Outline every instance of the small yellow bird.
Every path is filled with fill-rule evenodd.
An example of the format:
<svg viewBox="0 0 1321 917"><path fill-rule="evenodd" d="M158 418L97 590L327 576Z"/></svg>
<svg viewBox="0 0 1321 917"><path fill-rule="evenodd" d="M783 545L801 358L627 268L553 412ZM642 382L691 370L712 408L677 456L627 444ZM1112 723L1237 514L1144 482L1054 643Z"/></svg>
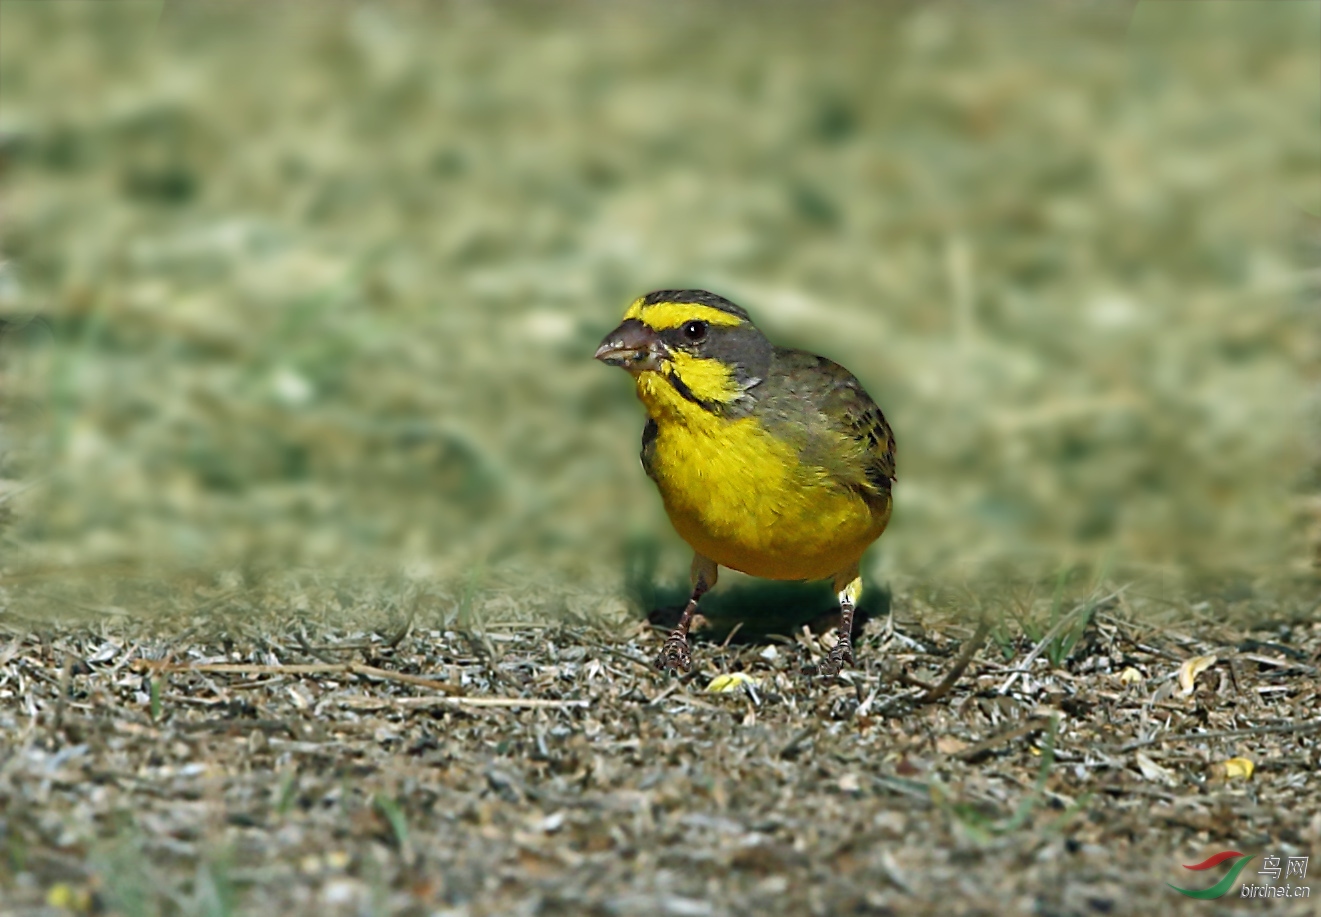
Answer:
<svg viewBox="0 0 1321 917"><path fill-rule="evenodd" d="M890 518L895 467L895 438L881 411L850 372L825 357L772 345L740 306L704 290L658 290L633 301L619 326L604 338L594 358L629 371L649 417L642 434L642 465L657 486L672 524L694 551L691 599L656 661L661 670L691 667L687 632L701 596L716 583L719 565L763 578L786 580L832 579L842 613L838 640L820 671L833 676L852 661L852 617L863 588L858 567L864 550L882 534Z"/></svg>

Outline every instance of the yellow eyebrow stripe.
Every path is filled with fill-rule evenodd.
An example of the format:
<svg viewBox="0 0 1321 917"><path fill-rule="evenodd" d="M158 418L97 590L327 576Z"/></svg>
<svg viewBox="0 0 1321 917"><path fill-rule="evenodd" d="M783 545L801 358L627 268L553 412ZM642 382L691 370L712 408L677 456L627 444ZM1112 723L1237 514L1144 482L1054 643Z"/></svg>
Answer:
<svg viewBox="0 0 1321 917"><path fill-rule="evenodd" d="M710 306L690 303L673 303L665 302L642 306L642 299L635 300L625 314L624 319L638 319L657 332L678 327L689 321L703 321L713 325L734 326L742 323L742 319L735 315Z"/></svg>

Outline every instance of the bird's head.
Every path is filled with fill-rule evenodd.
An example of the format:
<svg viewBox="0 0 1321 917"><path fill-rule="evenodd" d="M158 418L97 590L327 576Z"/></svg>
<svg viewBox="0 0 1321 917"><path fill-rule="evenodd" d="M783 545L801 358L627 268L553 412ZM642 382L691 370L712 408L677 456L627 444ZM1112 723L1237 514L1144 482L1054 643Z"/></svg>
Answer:
<svg viewBox="0 0 1321 917"><path fill-rule="evenodd" d="M603 338L594 358L624 369L635 377L640 395L648 404L669 401L672 395L711 411L732 411L749 398L749 391L767 376L773 347L753 323L745 310L722 297L702 290L659 290L635 300L626 312L622 323Z"/></svg>

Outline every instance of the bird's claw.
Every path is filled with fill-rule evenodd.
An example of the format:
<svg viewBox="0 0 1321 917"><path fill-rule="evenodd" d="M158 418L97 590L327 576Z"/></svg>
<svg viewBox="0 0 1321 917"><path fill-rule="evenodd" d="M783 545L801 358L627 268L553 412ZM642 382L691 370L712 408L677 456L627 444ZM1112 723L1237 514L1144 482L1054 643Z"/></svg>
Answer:
<svg viewBox="0 0 1321 917"><path fill-rule="evenodd" d="M845 667L853 665L853 656L851 646L851 637L846 635L841 637L830 651L827 658L820 666L820 674L824 676L837 676Z"/></svg>
<svg viewBox="0 0 1321 917"><path fill-rule="evenodd" d="M675 630L667 638L657 659L656 665L662 671L678 669L688 672L691 668L691 658L687 639L685 635Z"/></svg>

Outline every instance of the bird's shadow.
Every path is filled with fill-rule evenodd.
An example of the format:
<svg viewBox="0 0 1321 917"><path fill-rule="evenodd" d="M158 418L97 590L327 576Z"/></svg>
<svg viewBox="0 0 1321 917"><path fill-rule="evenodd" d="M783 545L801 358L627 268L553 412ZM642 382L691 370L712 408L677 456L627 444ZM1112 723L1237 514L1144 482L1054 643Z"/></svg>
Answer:
<svg viewBox="0 0 1321 917"><path fill-rule="evenodd" d="M692 631L695 638L721 643L733 632L731 643L756 644L775 642L774 638L792 636L806 625L813 633L822 633L838 627L840 619L838 602L829 581L806 582L739 579L720 584L700 600L699 610L704 621ZM647 610L646 619L650 624L667 629L674 627L687 603L691 589L686 581L658 582L655 572L656 547L652 543L630 544L627 578L629 590L639 607ZM891 598L888 586L865 580L863 594L855 612L853 634L858 634L869 619L889 614Z"/></svg>

